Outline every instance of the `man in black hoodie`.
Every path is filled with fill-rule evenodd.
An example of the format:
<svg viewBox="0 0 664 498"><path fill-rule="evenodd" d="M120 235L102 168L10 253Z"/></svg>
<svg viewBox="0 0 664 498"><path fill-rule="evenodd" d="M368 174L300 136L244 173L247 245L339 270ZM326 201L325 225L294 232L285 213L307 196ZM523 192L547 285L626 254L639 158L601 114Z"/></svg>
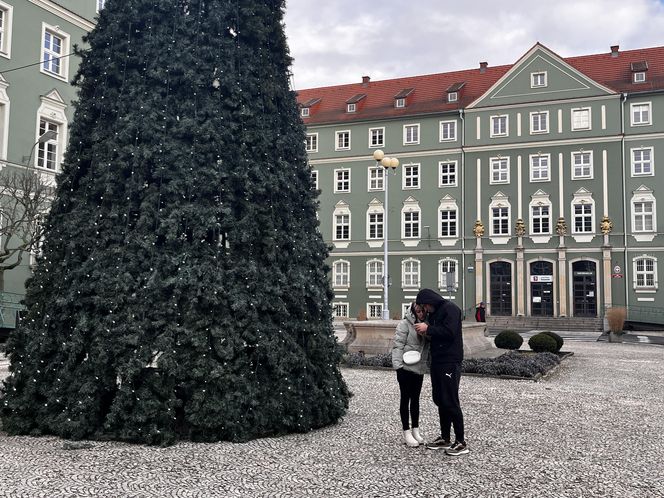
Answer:
<svg viewBox="0 0 664 498"><path fill-rule="evenodd" d="M416 304L424 306L428 313L427 323L416 323L415 327L418 333L431 339L431 376L433 400L438 407L441 431L440 437L425 446L430 449L444 449L447 455L458 456L469 452L465 439L463 415L459 399L459 385L461 377L461 365L463 358L462 313L459 307L451 301L445 299L431 289L421 289L417 295ZM454 426L455 442L451 443L451 430Z"/></svg>

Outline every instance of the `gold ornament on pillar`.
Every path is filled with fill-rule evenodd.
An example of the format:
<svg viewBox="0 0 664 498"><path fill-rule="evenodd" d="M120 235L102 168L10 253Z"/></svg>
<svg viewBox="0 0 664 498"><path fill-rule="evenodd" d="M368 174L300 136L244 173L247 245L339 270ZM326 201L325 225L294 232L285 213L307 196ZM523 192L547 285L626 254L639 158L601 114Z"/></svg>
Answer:
<svg viewBox="0 0 664 498"><path fill-rule="evenodd" d="M473 230L475 236L478 238L482 237L484 233L484 226L482 222L478 219L475 223Z"/></svg>
<svg viewBox="0 0 664 498"><path fill-rule="evenodd" d="M605 215L602 219L601 224L600 223L602 233L606 235L610 233L613 229L613 224L611 220L608 216Z"/></svg>
<svg viewBox="0 0 664 498"><path fill-rule="evenodd" d="M522 237L525 235L526 231L525 223L524 223L523 219L519 218L516 220L515 227L515 233L518 237Z"/></svg>
<svg viewBox="0 0 664 498"><path fill-rule="evenodd" d="M565 220L563 217L559 217L557 221L556 228L556 233L560 236L564 236L567 232L567 225Z"/></svg>

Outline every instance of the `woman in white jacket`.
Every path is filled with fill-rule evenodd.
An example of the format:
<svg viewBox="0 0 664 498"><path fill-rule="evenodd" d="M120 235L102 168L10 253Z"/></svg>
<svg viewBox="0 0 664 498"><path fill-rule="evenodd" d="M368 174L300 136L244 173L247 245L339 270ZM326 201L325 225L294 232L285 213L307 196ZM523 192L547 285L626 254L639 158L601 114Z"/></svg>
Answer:
<svg viewBox="0 0 664 498"><path fill-rule="evenodd" d="M392 363L397 375L400 391L400 414L405 442L407 446L416 447L425 442L419 431L419 401L424 375L428 371L429 353L429 341L417 333L414 327L415 323L424 321L426 313L423 307L413 303L404 318L400 321L396 329L392 352ZM404 354L413 351L420 352L420 359L415 363L404 362Z"/></svg>

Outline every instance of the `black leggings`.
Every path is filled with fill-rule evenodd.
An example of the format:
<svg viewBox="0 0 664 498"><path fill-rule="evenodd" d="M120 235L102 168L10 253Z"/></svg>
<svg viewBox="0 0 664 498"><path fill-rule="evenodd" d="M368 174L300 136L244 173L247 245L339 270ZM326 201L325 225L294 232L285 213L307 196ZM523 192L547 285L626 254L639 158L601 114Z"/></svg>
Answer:
<svg viewBox="0 0 664 498"><path fill-rule="evenodd" d="M403 430L409 430L411 427L409 423L409 414L412 421L412 428L417 428L419 425L419 413L420 409L419 400L424 376L401 368L396 371L400 390L400 414Z"/></svg>

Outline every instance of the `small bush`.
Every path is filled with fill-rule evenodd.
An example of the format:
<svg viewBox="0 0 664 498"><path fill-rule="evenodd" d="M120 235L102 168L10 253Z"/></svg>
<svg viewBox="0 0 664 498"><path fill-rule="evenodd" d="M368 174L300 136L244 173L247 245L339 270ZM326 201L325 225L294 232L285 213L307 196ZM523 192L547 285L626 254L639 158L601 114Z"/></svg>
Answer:
<svg viewBox="0 0 664 498"><path fill-rule="evenodd" d="M523 340L522 336L516 332L511 330L504 330L495 337L494 342L497 348L502 349L517 350L522 346Z"/></svg>
<svg viewBox="0 0 664 498"><path fill-rule="evenodd" d="M341 364L350 367L364 366L383 367L392 367L392 357L391 352L372 356L368 356L363 353L350 353L343 356Z"/></svg>
<svg viewBox="0 0 664 498"><path fill-rule="evenodd" d="M627 313L626 308L622 307L612 307L607 310L606 314L609 328L611 332L621 334L623 331Z"/></svg>
<svg viewBox="0 0 664 498"><path fill-rule="evenodd" d="M555 353L557 350L557 343L555 339L544 333L539 333L534 335L529 339L528 344L531 349L536 352L546 352Z"/></svg>
<svg viewBox="0 0 664 498"><path fill-rule="evenodd" d="M558 334L554 332L548 331L543 331L542 333L547 335L551 337L555 340L557 344L557 348L555 352L557 352L561 350L563 345L564 345L564 339Z"/></svg>
<svg viewBox="0 0 664 498"><path fill-rule="evenodd" d="M501 375L510 376L531 378L539 374L544 374L554 366L560 363L560 359L557 355L550 353L539 353L535 355L527 354L516 351L510 351L496 358L483 358L467 359L463 361L462 369L463 373L470 373L499 376Z"/></svg>

